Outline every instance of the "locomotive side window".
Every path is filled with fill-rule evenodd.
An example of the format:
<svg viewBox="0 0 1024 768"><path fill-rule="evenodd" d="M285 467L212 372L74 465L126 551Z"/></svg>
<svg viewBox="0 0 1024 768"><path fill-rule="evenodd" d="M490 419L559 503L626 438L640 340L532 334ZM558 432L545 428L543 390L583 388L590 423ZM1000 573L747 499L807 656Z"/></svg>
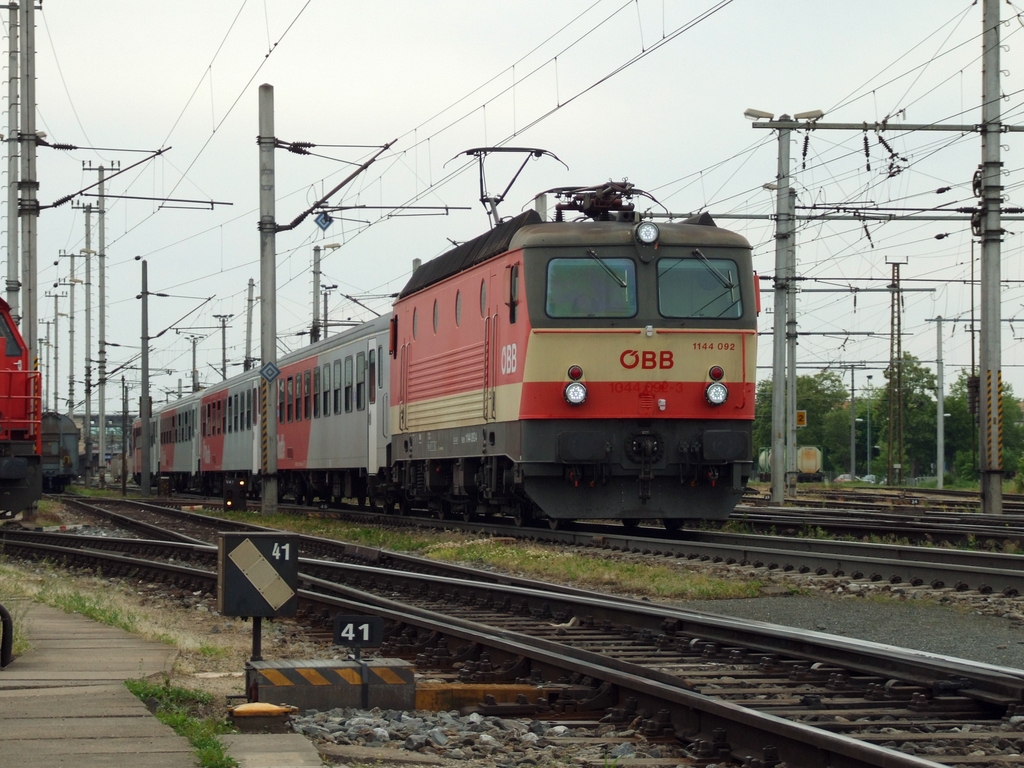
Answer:
<svg viewBox="0 0 1024 768"><path fill-rule="evenodd" d="M438 327L439 311L439 305L437 299L435 299L433 305L433 330L436 335Z"/></svg>
<svg viewBox="0 0 1024 768"><path fill-rule="evenodd" d="M457 291L455 303L455 314L456 324L458 327L461 323L461 312L462 308L461 291Z"/></svg>
<svg viewBox="0 0 1024 768"><path fill-rule="evenodd" d="M507 305L509 309L509 324L515 324L517 319L517 308L519 301L519 264L512 264L507 269L508 282L507 291Z"/></svg>
<svg viewBox="0 0 1024 768"><path fill-rule="evenodd" d="M340 360L334 360L333 381L334 386L333 395L333 409L335 414L341 413L341 366L342 364Z"/></svg>
<svg viewBox="0 0 1024 768"><path fill-rule="evenodd" d="M365 393L366 386L365 382L366 376L366 362L365 353L361 352L356 355L356 409L361 411L365 409L366 398Z"/></svg>
<svg viewBox="0 0 1024 768"><path fill-rule="evenodd" d="M486 293L486 280L481 280L480 297L480 307L481 317L486 317L487 312L486 311L487 306Z"/></svg>
<svg viewBox="0 0 1024 768"><path fill-rule="evenodd" d="M2 334L5 340L6 357L19 357L22 351L16 339L8 317L4 316L3 321L0 325L0 334Z"/></svg>
<svg viewBox="0 0 1024 768"><path fill-rule="evenodd" d="M661 258L658 263L658 284L659 310L663 316L675 318L715 318L736 319L741 317L743 313L738 269L736 263L727 259L708 259L695 250L695 258Z"/></svg>
<svg viewBox="0 0 1024 768"><path fill-rule="evenodd" d="M313 418L320 418L321 394L321 372L319 366L313 369Z"/></svg>
<svg viewBox="0 0 1024 768"><path fill-rule="evenodd" d="M588 258L555 258L548 263L546 305L547 316L554 318L624 318L636 316L637 311L637 294L635 264L631 258L601 258L591 249L587 254Z"/></svg>
<svg viewBox="0 0 1024 768"><path fill-rule="evenodd" d="M344 360L344 404L346 413L351 412L353 408L353 360L351 356L347 356Z"/></svg>
<svg viewBox="0 0 1024 768"><path fill-rule="evenodd" d="M418 313L416 308L413 309L413 314L412 329L413 339L415 339L417 335L418 321Z"/></svg>

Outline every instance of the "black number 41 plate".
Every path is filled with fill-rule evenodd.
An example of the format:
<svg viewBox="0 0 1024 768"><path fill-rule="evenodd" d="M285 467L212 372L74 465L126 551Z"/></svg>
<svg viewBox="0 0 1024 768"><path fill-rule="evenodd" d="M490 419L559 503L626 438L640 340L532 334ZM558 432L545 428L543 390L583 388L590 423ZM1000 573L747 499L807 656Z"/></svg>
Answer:
<svg viewBox="0 0 1024 768"><path fill-rule="evenodd" d="M383 619L379 617L373 617L353 615L335 615L334 620L334 644L339 646L354 647L379 647L383 641Z"/></svg>

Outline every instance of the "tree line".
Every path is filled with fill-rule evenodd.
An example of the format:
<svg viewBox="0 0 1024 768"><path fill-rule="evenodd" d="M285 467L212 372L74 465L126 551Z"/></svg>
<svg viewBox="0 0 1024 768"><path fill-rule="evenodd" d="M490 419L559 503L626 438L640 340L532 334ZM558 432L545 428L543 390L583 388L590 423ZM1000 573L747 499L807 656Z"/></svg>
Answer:
<svg viewBox="0 0 1024 768"><path fill-rule="evenodd" d="M828 370L797 377L797 409L806 411L807 425L797 429L797 445L816 446L822 449L824 471L834 475L850 472L850 404L849 375L844 378L840 372ZM902 463L904 479L936 475L937 419L935 374L912 355L905 353L902 363L903 401L903 457L893 457L893 463ZM890 412L888 384L892 368L869 380L861 371L854 399L856 475L868 475L868 455L867 430L870 415L872 453L870 473L881 479L887 475ZM977 419L970 409L967 371L962 371L945 396L945 480L949 483L970 483L978 479L978 434ZM1003 427L1004 467L1010 476L1017 471L1024 472L1024 410L1008 384L1003 385ZM771 444L771 406L773 382L765 379L758 384L753 435L755 453Z"/></svg>

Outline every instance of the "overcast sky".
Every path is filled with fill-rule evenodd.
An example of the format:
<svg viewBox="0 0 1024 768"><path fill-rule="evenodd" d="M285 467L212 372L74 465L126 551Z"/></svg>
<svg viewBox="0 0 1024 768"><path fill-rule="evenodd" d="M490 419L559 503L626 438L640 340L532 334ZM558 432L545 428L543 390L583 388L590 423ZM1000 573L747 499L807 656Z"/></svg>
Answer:
<svg viewBox="0 0 1024 768"><path fill-rule="evenodd" d="M330 319L366 319L370 314L339 294L346 293L382 313L407 279L413 258L428 259L489 227L479 197L477 170L458 154L472 147L500 144L544 148L561 158L530 161L500 211L516 215L543 189L627 178L676 213L707 210L752 241L758 273L774 274L772 221L724 218L729 214L772 214L778 145L773 132L753 129L742 113L751 106L777 115L821 109L829 121L978 123L980 116L981 8L966 0L864 0L853 4L806 0L641 0L346 2L339 0L46 0L37 16L38 127L53 141L93 147L170 151L110 181L109 194L215 201L229 205L168 208L149 201L110 199L107 218L108 302L110 369L139 351L139 255L148 260L150 290L173 295L150 300L151 334L171 326L199 336L199 373L204 384L219 380L221 345L215 314L228 314L229 373L242 370L248 279L259 281L257 99L261 82L275 86L277 138L316 143L316 157L277 152L277 219L288 222L389 140L397 143L332 203L374 206L450 206L450 215L391 215L378 209L353 210L324 233L310 220L278 238L278 329L284 348L303 346L311 320L313 245L340 243L323 261L323 283L341 286L330 297ZM967 222L801 222L798 271L810 278L799 298L800 331L836 333L800 337L800 366L867 364L857 375L859 388L870 373L878 386L889 354L889 295L811 292L837 288L885 288L889 257L905 258L905 287L935 289L905 293L904 348L932 365L936 355L935 316L970 317L970 230ZM885 133L889 148L859 132L818 131L792 144L798 204L876 205L911 209L973 205L969 181L981 157L977 134ZM45 204L95 182L97 165L126 167L146 156L129 152L39 150L40 200ZM68 280L69 260L56 257L84 248L84 213L70 204L43 212L39 226L41 287ZM1021 123L1024 28L1012 3L1003 5L1005 122ZM154 395L190 380L191 344L171 329L153 343ZM1003 265L1003 317L1024 317L1021 222L1008 222ZM1004 378L1024 395L1023 323L1003 326ZM970 334L964 321L944 329L948 383L971 361ZM1024 148L1018 134L1004 136L1007 204L1019 205ZM504 191L518 161L496 156L486 166L491 193ZM67 318L61 317L61 400L67 397ZM84 295L76 294L77 363L83 361ZM770 366L771 337L761 337L760 364ZM53 318L53 298L41 299L39 317ZM771 331L772 315L762 311L761 331Z"/></svg>

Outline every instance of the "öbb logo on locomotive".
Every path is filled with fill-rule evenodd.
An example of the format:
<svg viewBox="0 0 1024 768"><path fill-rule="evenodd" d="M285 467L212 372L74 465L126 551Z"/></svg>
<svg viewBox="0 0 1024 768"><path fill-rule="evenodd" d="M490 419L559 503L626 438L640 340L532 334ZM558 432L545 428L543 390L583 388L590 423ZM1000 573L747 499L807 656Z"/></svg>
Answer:
<svg viewBox="0 0 1024 768"><path fill-rule="evenodd" d="M259 373L254 369L159 407L153 417L159 444L149 470L170 479L173 487L220 493L231 479L244 479L251 495L261 495L261 418L277 419L277 484L280 495L307 504L337 504L349 498L391 514L426 510L440 517L506 516L518 524L586 519L658 521L673 529L689 518L725 518L740 498L753 468L751 429L754 415L757 327L757 291L747 239L718 227L709 215L656 223L634 203L646 194L626 182L547 190L552 213L529 210L417 267L387 314L281 356L279 379L267 385L266 413L261 412ZM417 329L416 316L436 318Z"/></svg>
<svg viewBox="0 0 1024 768"><path fill-rule="evenodd" d="M630 370L635 369L638 365L643 369L671 369L674 365L674 358L672 350L662 350L658 352L647 350L642 351L627 349L620 355L619 360L622 367Z"/></svg>

